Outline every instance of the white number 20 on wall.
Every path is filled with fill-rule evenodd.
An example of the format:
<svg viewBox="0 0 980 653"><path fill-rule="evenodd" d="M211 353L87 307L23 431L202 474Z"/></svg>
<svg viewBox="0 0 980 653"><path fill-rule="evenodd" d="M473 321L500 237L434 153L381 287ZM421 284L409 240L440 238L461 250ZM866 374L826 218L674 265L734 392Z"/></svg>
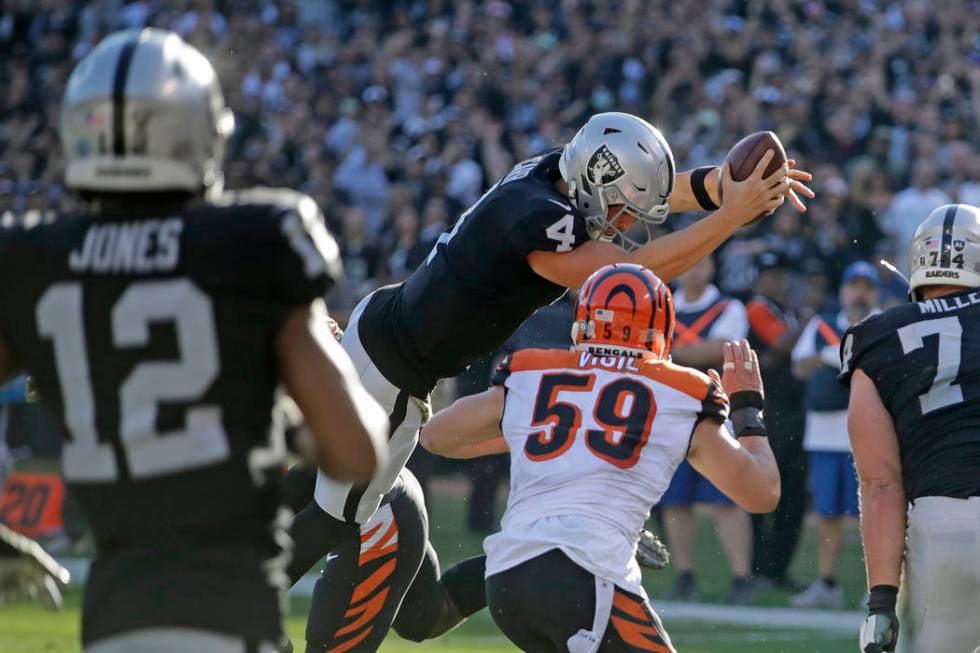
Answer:
<svg viewBox="0 0 980 653"><path fill-rule="evenodd" d="M138 479L172 473L221 462L229 456L228 438L224 430L220 405L195 406L186 410L184 429L163 433L155 431L159 402L191 402L203 395L219 373L218 349L211 300L189 280L185 279L140 282L130 285L113 307L111 317L113 345L121 350L148 345L150 323L174 322L180 355L177 361L143 362L135 367L120 388L120 436L131 478ZM65 479L78 482L99 482L116 480L119 475L118 461L110 443L99 441L95 418L95 404L84 331L82 287L77 283L58 283L47 290L39 302L36 313L40 334L53 340L56 367L63 396L65 422L73 440L62 451Z"/></svg>

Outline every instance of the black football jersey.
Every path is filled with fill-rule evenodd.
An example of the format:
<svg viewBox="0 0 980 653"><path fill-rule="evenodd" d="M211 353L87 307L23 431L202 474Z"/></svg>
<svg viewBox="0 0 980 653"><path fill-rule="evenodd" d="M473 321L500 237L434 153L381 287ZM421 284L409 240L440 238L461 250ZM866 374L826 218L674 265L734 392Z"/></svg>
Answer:
<svg viewBox="0 0 980 653"><path fill-rule="evenodd" d="M277 605L282 580L270 576L281 550L280 481L283 449L281 436L272 425L272 410L279 379L274 349L276 335L289 312L323 296L340 273L337 246L326 231L313 199L286 191L255 191L227 195L219 203L197 205L172 213L109 215L74 214L30 228L0 229L0 338L36 383L43 403L55 414L68 434L62 457L63 473L94 532L98 553L86 591L83 638L87 643L129 629L165 624L204 628L268 639L279 631L279 615L268 606Z"/></svg>
<svg viewBox="0 0 980 653"><path fill-rule="evenodd" d="M967 497L980 495L980 292L967 290L957 294L896 307L868 318L847 330L841 345L843 366L840 379L847 385L854 370L861 369L872 379L884 404L893 418L900 447L905 488L910 500L923 496Z"/></svg>
<svg viewBox="0 0 980 653"><path fill-rule="evenodd" d="M556 190L560 149L518 164L459 218L452 229L442 234L426 259L403 284L378 291L366 307L358 325L361 341L382 373L394 383L420 397L428 393L438 378L455 376L477 358L497 349L533 312L559 298L566 290L534 273L525 257L532 251L569 252L589 240L584 218L575 211L566 196Z"/></svg>

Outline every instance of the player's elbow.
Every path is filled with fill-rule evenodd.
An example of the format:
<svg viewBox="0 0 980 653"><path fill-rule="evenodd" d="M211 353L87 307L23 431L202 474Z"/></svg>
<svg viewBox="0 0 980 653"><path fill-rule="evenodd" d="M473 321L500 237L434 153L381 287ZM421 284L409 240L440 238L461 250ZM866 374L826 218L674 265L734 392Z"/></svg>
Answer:
<svg viewBox="0 0 980 653"><path fill-rule="evenodd" d="M778 487L777 488L758 491L746 496L737 502L746 512L756 514L766 514L774 511L778 505L780 498L780 491Z"/></svg>
<svg viewBox="0 0 980 653"><path fill-rule="evenodd" d="M357 483L365 483L370 481L376 473L386 465L388 460L388 448L387 443L388 421L381 408L375 404L367 406L362 404L354 417L341 424L331 424L329 429L322 429L314 433L318 447L318 464L325 474L339 481Z"/></svg>
<svg viewBox="0 0 980 653"><path fill-rule="evenodd" d="M905 494L904 485L901 478L888 475L882 475L878 476L863 476L859 478L860 491L863 501L873 501L891 498L897 498L904 503L905 499Z"/></svg>
<svg viewBox="0 0 980 653"><path fill-rule="evenodd" d="M778 477L774 482L770 482L760 502L760 508L759 512L763 513L767 513L775 511L781 498L781 486Z"/></svg>
<svg viewBox="0 0 980 653"><path fill-rule="evenodd" d="M380 466L382 455L378 449L366 443L362 437L356 435L349 440L348 446L339 446L321 447L317 462L318 466L326 475L335 480L343 482L360 483L369 482Z"/></svg>
<svg viewBox="0 0 980 653"><path fill-rule="evenodd" d="M420 436L420 445L427 451L435 455L446 456L450 453L450 449L447 445L446 439L436 423L431 422L423 427Z"/></svg>
<svg viewBox="0 0 980 653"><path fill-rule="evenodd" d="M346 477L346 480L356 483L368 483L386 461L385 450L375 444L370 440L362 441L362 445L356 455L349 456L345 462L341 475Z"/></svg>
<svg viewBox="0 0 980 653"><path fill-rule="evenodd" d="M781 487L779 476L773 478L756 477L737 502L743 509L750 513L762 514L772 512L777 508L781 495Z"/></svg>

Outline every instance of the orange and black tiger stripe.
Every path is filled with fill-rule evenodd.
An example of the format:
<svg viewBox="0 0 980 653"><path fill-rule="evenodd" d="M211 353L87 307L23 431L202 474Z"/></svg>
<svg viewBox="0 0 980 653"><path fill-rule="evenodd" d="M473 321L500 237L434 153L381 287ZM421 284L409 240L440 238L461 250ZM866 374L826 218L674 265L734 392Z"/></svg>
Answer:
<svg viewBox="0 0 980 653"><path fill-rule="evenodd" d="M334 635L332 648L326 649L326 653L341 653L351 650L372 634L375 629L375 619L382 611L390 592L390 580L397 566L398 540L398 526L393 516L368 527L361 535L361 545L359 557L359 566L363 568L369 565L378 565L354 589L344 616L344 620Z"/></svg>
<svg viewBox="0 0 980 653"><path fill-rule="evenodd" d="M658 623L649 611L645 603L617 588L613 598L613 608L610 617L610 623L619 637L629 648L630 652L676 653L672 646L661 636Z"/></svg>

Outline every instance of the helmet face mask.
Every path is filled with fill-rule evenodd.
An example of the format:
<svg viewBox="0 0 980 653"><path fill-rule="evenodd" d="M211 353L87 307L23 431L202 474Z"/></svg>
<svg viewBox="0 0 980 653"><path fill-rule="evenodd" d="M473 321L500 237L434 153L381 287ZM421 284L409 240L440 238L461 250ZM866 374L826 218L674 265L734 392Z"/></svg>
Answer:
<svg viewBox="0 0 980 653"><path fill-rule="evenodd" d="M673 157L668 144L659 131L647 122L635 116L614 112L594 115L565 147L559 165L562 176L568 185L570 200L584 216L590 236L594 239L609 241L618 236L625 248L632 248L641 243L627 235L627 231L616 224L623 212L629 213L645 228L649 238L651 226L663 223L669 212L668 199L674 188L675 172ZM610 217L610 207L622 207Z"/></svg>
<svg viewBox="0 0 980 653"><path fill-rule="evenodd" d="M963 204L952 204L938 207L918 226L909 244L908 261L910 292L913 300L919 299L922 286L961 286L967 288L980 288L980 208Z"/></svg>
<svg viewBox="0 0 980 653"><path fill-rule="evenodd" d="M119 31L107 37L76 66L69 79L63 100L59 129L66 160L65 184L74 190L92 192L155 192L218 193L223 185L222 171L226 139L234 129L234 117L225 105L214 69L203 55L172 32L156 29Z"/></svg>
<svg viewBox="0 0 980 653"><path fill-rule="evenodd" d="M572 331L572 337L576 349L604 356L620 356L668 358L672 339L674 319L673 301L669 288L649 270L634 264L614 264L598 269L583 285L578 301Z"/></svg>

